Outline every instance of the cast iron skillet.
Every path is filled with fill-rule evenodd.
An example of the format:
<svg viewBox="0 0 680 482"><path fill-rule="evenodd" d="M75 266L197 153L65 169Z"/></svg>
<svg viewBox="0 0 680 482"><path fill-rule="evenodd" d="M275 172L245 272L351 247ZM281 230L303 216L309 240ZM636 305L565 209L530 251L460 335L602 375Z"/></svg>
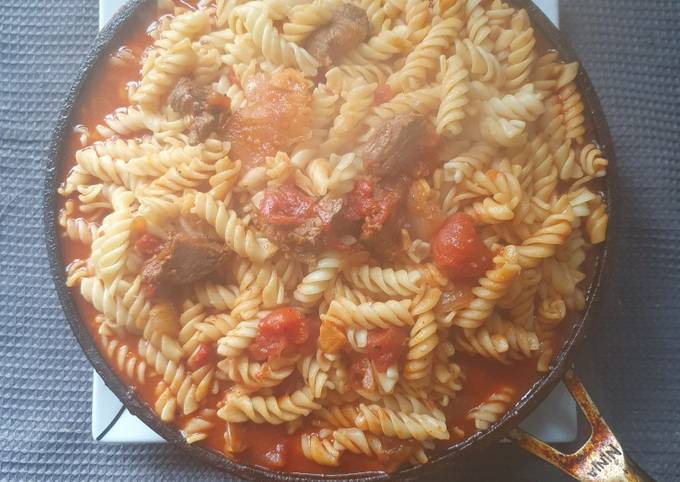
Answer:
<svg viewBox="0 0 680 482"><path fill-rule="evenodd" d="M413 480L439 475L462 458L508 435L522 446L574 476L586 480L638 480L612 478L604 472L620 465L624 475L633 473L632 462L624 456L620 445L611 445L615 450L608 452L598 452L603 446L594 427L598 420L607 428L594 407L576 393L581 385L568 370L576 344L584 337L584 330L598 315L599 297L608 278L608 265L613 255L614 243L613 235L617 221L616 166L611 135L597 96L585 71L581 68L576 80L592 122L595 136L603 153L609 161L605 192L609 208L609 224L606 244L595 261L594 272L587 291L587 307L581 319L577 320L549 372L535 383L516 405L487 431L477 433L449 448L426 464L406 469L391 475L394 480ZM140 10L152 6L156 0L133 0L120 10L96 38L93 47L80 68L64 104L52 136L44 188L44 222L48 256L57 291L68 321L75 336L89 360L107 385L123 403L125 407L168 441L192 456L246 479L287 481L298 480L316 480L319 476L306 474L277 472L228 460L222 455L201 447L187 444L178 430L162 422L115 374L98 350L65 283L65 274L57 222L57 193L59 170L69 135L74 106L98 62L115 44L122 26ZM594 435L589 447L584 446L578 458L568 460L556 455L526 434L514 428L538 405L563 377L587 415L590 409ZM579 60L564 37L530 0L511 0L518 7L525 8L530 15L533 26L551 47L559 51L566 62ZM389 477L383 472L373 472L323 476L325 480L354 480L371 481L384 480ZM616 443L610 432L606 429L603 438L607 435ZM581 467L595 463L595 468ZM637 472L641 480L645 477L641 472ZM608 470L597 470L601 466Z"/></svg>

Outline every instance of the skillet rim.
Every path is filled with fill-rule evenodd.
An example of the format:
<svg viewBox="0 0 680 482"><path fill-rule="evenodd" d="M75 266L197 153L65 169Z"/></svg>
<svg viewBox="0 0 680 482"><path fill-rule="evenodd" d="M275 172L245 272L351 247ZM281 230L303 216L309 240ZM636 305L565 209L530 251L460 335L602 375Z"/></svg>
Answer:
<svg viewBox="0 0 680 482"><path fill-rule="evenodd" d="M180 431L163 422L136 396L135 391L120 380L100 352L78 310L66 281L57 217L59 173L74 107L92 72L96 69L97 63L118 41L120 32L141 9L152 7L156 0L131 0L118 12L97 36L90 51L79 68L59 115L51 137L43 194L44 227L47 252L52 275L61 304L70 327L87 358L107 385L121 401L126 408L169 442L194 457L240 477L253 480L301 481L324 480L376 481L385 479L408 481L441 474L443 470L461 460L462 456L479 451L503 437L506 432L520 423L548 394L561 379L570 365L576 348L599 311L601 294L609 280L611 260L615 244L613 236L617 220L616 163L610 130L595 90L577 55L564 36L530 0L509 0L514 6L527 9L534 30L538 30L550 48L557 50L564 62L579 61L579 71L576 81L592 123L595 139L609 162L604 195L607 201L609 218L606 241L596 258L593 273L587 292L587 305L582 317L576 321L548 373L538 379L512 408L485 432L478 432L436 455L426 464L408 468L389 475L383 472L368 472L325 475L276 471L233 461L218 453L202 447L187 444Z"/></svg>

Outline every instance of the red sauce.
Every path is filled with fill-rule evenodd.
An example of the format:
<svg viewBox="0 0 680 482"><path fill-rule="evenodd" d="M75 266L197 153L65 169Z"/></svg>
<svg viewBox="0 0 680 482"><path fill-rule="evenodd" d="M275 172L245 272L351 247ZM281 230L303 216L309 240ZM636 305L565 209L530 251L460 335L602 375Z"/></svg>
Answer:
<svg viewBox="0 0 680 482"><path fill-rule="evenodd" d="M318 465L303 456L300 444L300 433L288 435L283 425L244 423L230 425L243 446L235 457L242 463L264 466L275 464L282 470L312 473L338 474L352 472L394 470L400 466L400 460L407 458L408 444L386 440L386 444L393 442L394 457L383 461L345 452L340 467L329 467ZM474 432L473 423L465 419L466 413L501 387L509 387L515 390L517 400L538 378L534 359L522 360L508 367L479 357L470 357L457 352L454 358L466 375L463 389L446 409L449 427L462 427L468 435ZM72 118L73 126L84 126L89 132L91 141L98 139L95 128L109 114L128 103L126 85L140 79L139 65L106 62L106 57L97 67L80 96ZM241 152L245 162L256 162L280 145L288 145L290 139L304 137L309 124L309 115L303 107L288 111L278 112L274 109L264 108L269 114L258 119L253 111L232 125L233 132L241 132L241 140L232 145L232 152ZM150 8L139 15L137 22L130 22L121 33L126 47L138 59L151 42L143 28L159 16ZM144 385L112 365L120 379L152 408L155 400L154 388L161 379L156 375L149 375ZM107 359L95 321L98 312L74 289L72 293L80 313L103 357ZM62 237L61 244L64 266L89 256L89 247ZM75 153L80 147L80 133L74 129L66 145L60 176L63 180L75 163ZM215 427L201 444L220 454L224 453L224 434L227 424L216 416ZM129 347L128 357L139 357L137 337L123 333L119 341ZM578 314L569 313L559 329L559 340L564 340ZM319 321L309 320L310 336L301 346L302 350L318 337ZM194 362L196 367L212 355L202 348L196 348ZM210 395L203 403L204 408L217 408L222 394ZM274 130L273 140L267 138L272 132L268 124L273 115L281 121ZM153 243L150 238L139 245L146 251L152 250ZM174 425L182 426L192 415L178 417ZM76 195L59 200L61 210L69 199L77 201ZM441 449L459 440L437 443ZM592 257L586 262L586 274L592 267ZM305 99L308 94L300 91L295 94ZM268 140L261 146L257 145L261 138ZM121 45L116 45L110 52L115 53ZM300 340L302 336L301 331L294 338ZM291 127L279 130L279 125ZM287 381L280 384L285 390ZM234 73L232 82L238 81Z"/></svg>
<svg viewBox="0 0 680 482"><path fill-rule="evenodd" d="M435 235L432 241L432 256L435 263L439 268L446 271L452 279L471 278L480 278L489 267L492 255L479 236L470 217L463 213L456 213L450 218Z"/></svg>
<svg viewBox="0 0 680 482"><path fill-rule="evenodd" d="M346 218L352 221L357 221L363 219L370 210L373 195L374 183L368 180L360 180L355 183L353 190L347 195L346 206L344 210L344 214Z"/></svg>
<svg viewBox="0 0 680 482"><path fill-rule="evenodd" d="M367 338L367 344L366 348L374 367L380 372L384 372L391 366L396 363L405 355L408 345L409 334L406 330L394 327L383 330L369 330Z"/></svg>
<svg viewBox="0 0 680 482"><path fill-rule="evenodd" d="M196 370L203 366L207 364L215 358L215 354L214 349L212 345L208 343L199 343L187 361L187 365L190 370Z"/></svg>

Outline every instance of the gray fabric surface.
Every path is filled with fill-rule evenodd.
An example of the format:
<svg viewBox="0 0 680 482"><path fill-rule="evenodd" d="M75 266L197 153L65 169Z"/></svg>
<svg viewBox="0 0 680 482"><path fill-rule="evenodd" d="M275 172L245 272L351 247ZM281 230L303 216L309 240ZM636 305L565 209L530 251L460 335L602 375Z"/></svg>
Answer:
<svg viewBox="0 0 680 482"><path fill-rule="evenodd" d="M97 9L95 0L37 1L4 0L0 5L0 271L0 479L5 480L140 480L226 480L225 475L184 458L171 446L107 445L92 442L90 435L91 370L65 323L50 279L42 235L41 186L50 130L70 80L96 32ZM625 447L659 480L677 479L680 473L680 420L678 405L680 390L680 329L676 323L680 304L680 218L680 136L680 65L678 25L680 21L680 1L564 0L561 11L563 27L579 53L599 93L612 130L619 162L622 219L617 233L619 246L613 283L604 301L607 314L600 320L579 360L589 386ZM565 480L557 471L509 446L488 451L482 459L455 470L470 480Z"/></svg>

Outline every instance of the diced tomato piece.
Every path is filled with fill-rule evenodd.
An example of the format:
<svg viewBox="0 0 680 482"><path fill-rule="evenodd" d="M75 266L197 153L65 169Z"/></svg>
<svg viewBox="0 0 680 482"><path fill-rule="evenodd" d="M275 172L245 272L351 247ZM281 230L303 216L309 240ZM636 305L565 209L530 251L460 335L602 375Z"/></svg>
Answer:
<svg viewBox="0 0 680 482"><path fill-rule="evenodd" d="M314 204L314 200L292 186L282 186L282 187L265 191L264 197L261 202L259 208L264 218L269 224L283 226L294 226L302 223L309 215Z"/></svg>
<svg viewBox="0 0 680 482"><path fill-rule="evenodd" d="M292 345L297 345L298 347L306 342L310 334L310 321L304 317L301 312L293 308L279 308L268 315L260 321L257 335L249 347L249 351L255 360L262 361L282 355L287 348Z"/></svg>
<svg viewBox="0 0 680 482"><path fill-rule="evenodd" d="M491 251L485 246L478 234L471 218L463 213L456 213L450 218L435 235L432 241L432 256L436 266L447 272L451 279L480 278L490 266L492 255Z"/></svg>
<svg viewBox="0 0 680 482"><path fill-rule="evenodd" d="M261 321L259 327L259 332L264 336L274 336L285 335L292 343L301 344L305 342L309 334L308 322L298 309L287 307L274 310Z"/></svg>
<svg viewBox="0 0 680 482"><path fill-rule="evenodd" d="M187 366L192 370L196 370L201 367L207 364L214 355L211 345L208 343L199 343L196 347L191 355L187 361Z"/></svg>
<svg viewBox="0 0 680 482"><path fill-rule="evenodd" d="M347 200L346 207L344 211L345 216L348 220L355 221L363 219L369 210L373 198L374 182L367 180L361 180L356 182L354 188L347 196Z"/></svg>
<svg viewBox="0 0 680 482"><path fill-rule="evenodd" d="M145 233L135 243L135 247L140 254L147 258L152 256L156 254L160 249L163 244L163 240L149 233Z"/></svg>
<svg viewBox="0 0 680 482"><path fill-rule="evenodd" d="M230 111L231 106L231 102L229 97L225 94L220 93L215 91L213 91L208 97L207 101L209 106L211 106L221 110Z"/></svg>
<svg viewBox="0 0 680 482"><path fill-rule="evenodd" d="M396 363L405 353L407 348L408 334L405 330L395 327L382 330L370 330L368 333L366 349L376 370L384 372L392 365Z"/></svg>
<svg viewBox="0 0 680 482"><path fill-rule="evenodd" d="M266 465L272 468L279 469L285 467L287 460L288 451L287 447L284 442L278 442L273 448L265 452L264 456L264 460Z"/></svg>
<svg viewBox="0 0 680 482"><path fill-rule="evenodd" d="M374 92L374 105L379 105L384 103L392 99L394 95L389 85L385 84L379 84Z"/></svg>

